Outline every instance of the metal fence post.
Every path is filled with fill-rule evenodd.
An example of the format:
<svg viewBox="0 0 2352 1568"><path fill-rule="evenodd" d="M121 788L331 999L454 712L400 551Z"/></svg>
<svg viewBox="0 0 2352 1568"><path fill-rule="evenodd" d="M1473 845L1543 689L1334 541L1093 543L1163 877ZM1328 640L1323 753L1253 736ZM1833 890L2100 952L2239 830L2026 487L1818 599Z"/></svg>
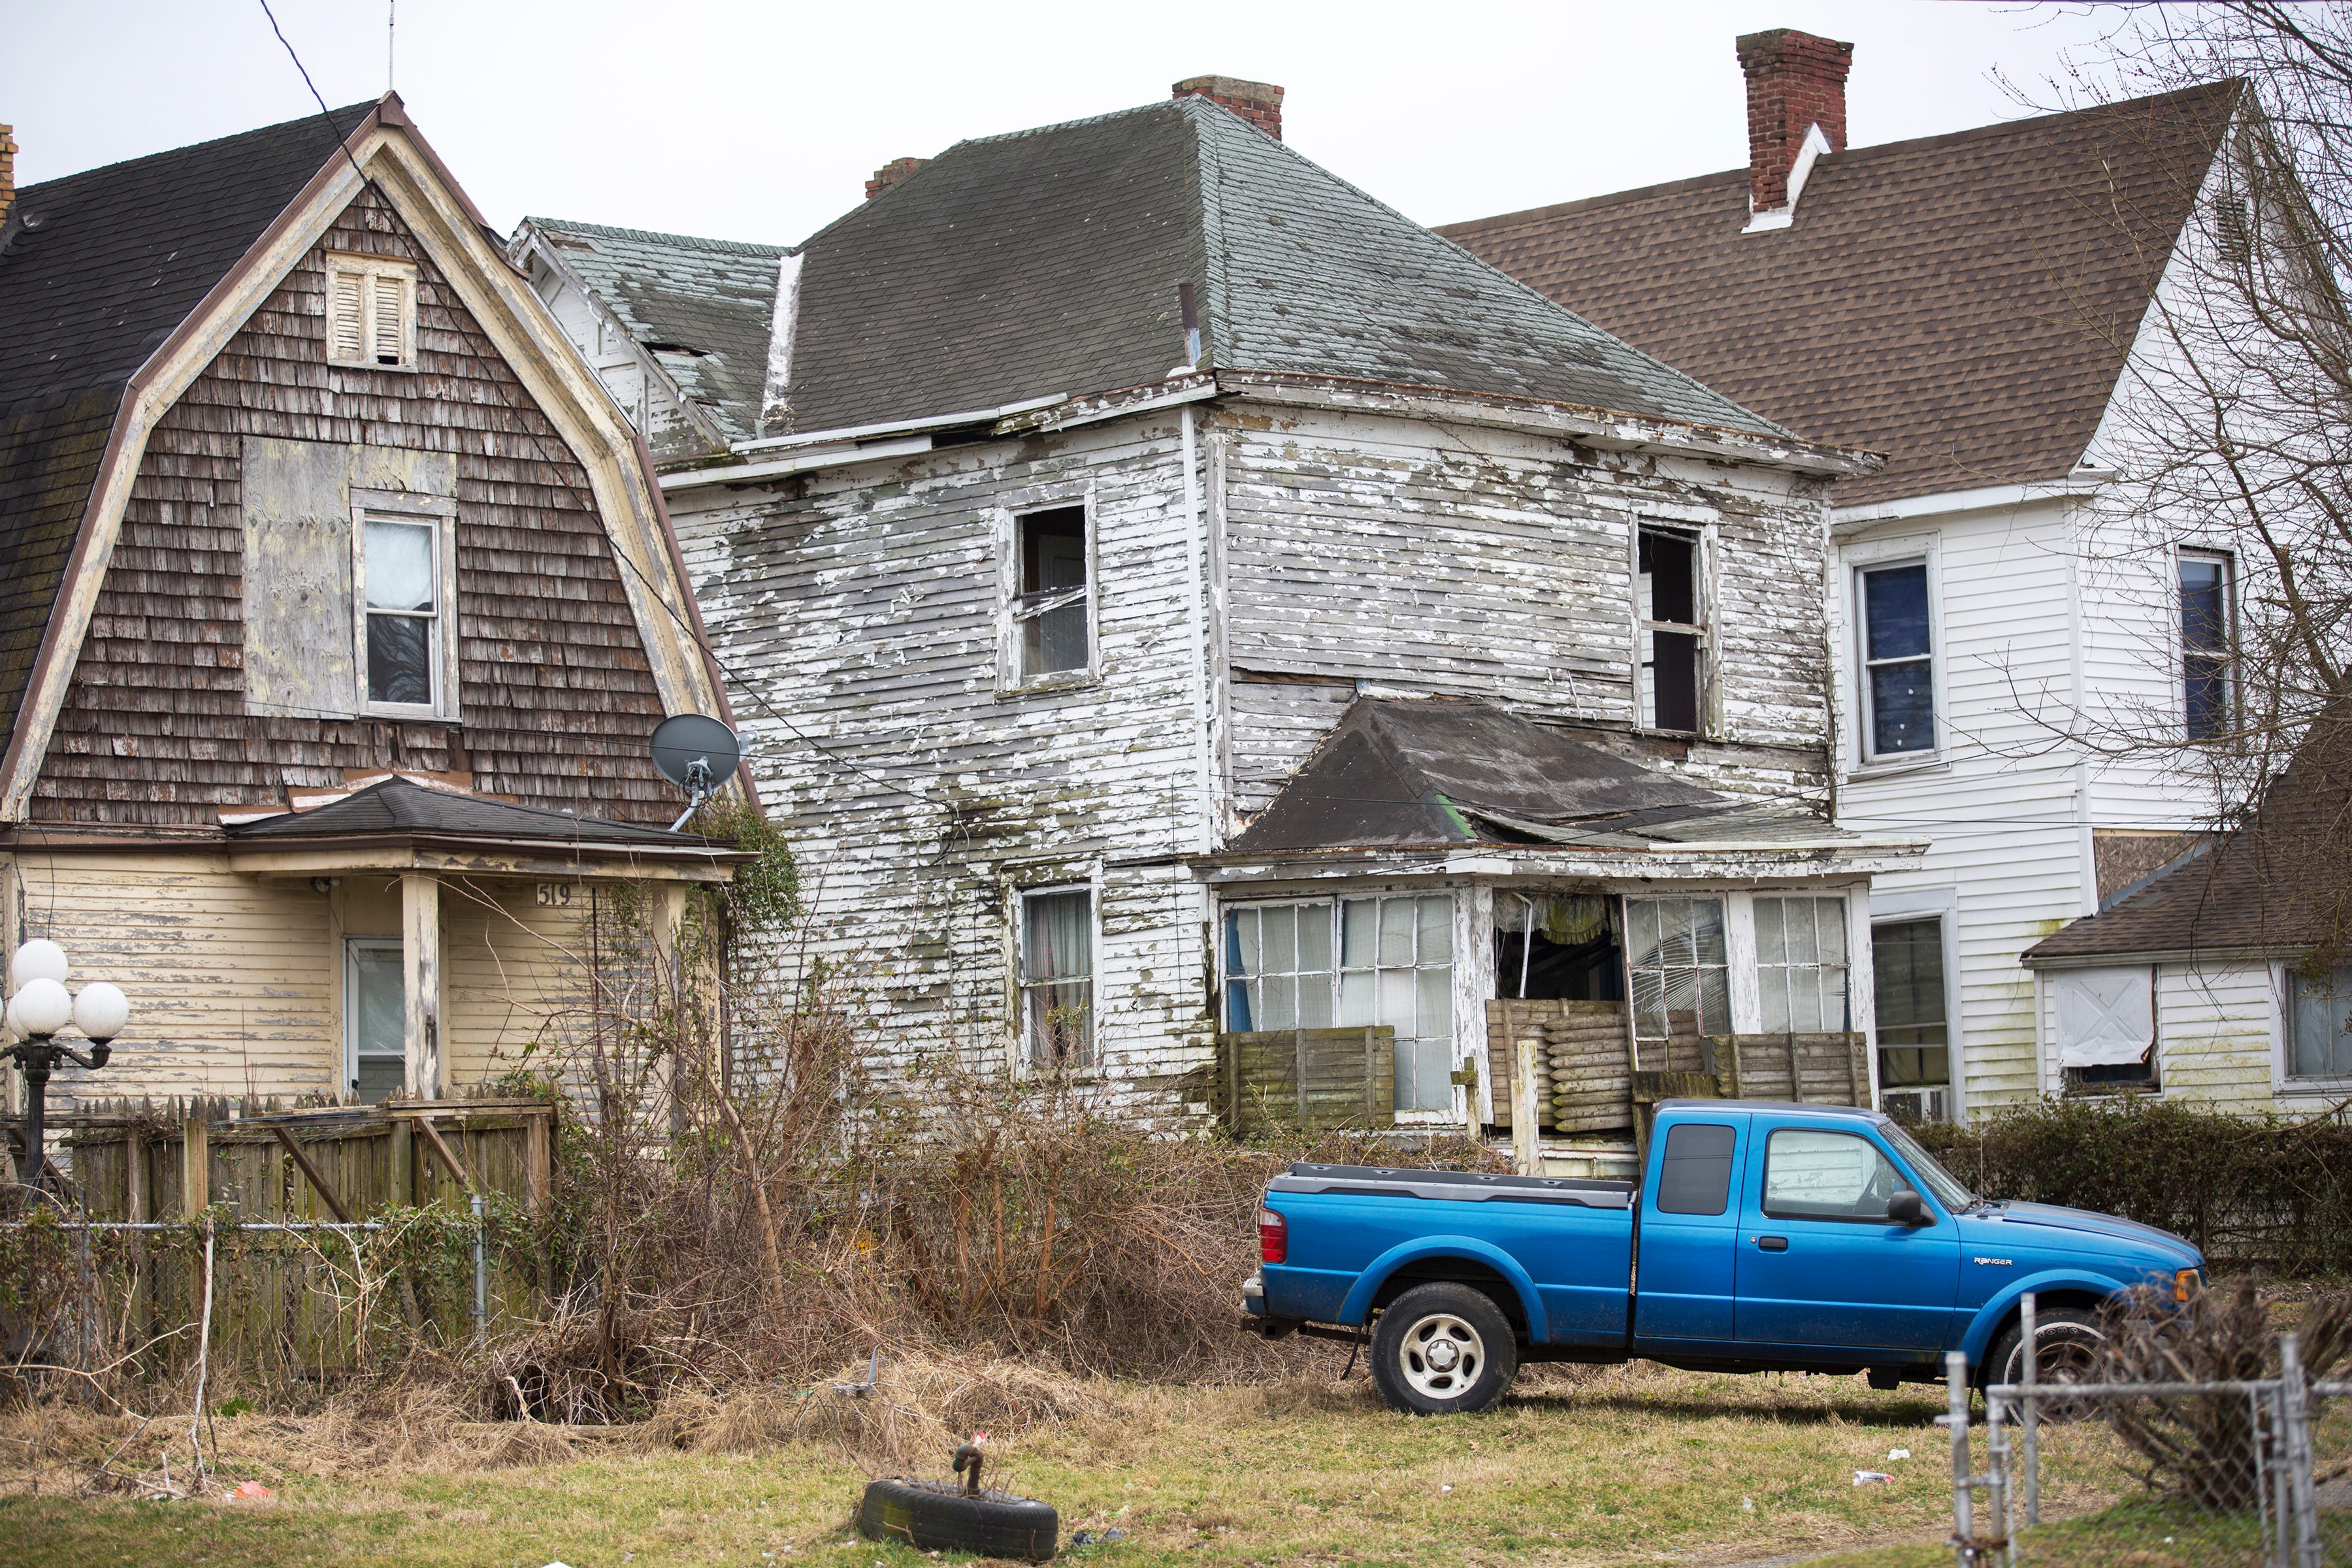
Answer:
<svg viewBox="0 0 2352 1568"><path fill-rule="evenodd" d="M473 1264L473 1332L475 1342L479 1345L486 1338L487 1318L487 1268L484 1233L484 1199L478 1191L471 1197L473 1226L472 1258Z"/></svg>
<svg viewBox="0 0 2352 1568"><path fill-rule="evenodd" d="M2021 1394L2022 1503L2025 1526L2031 1528L2039 1524L2038 1447L2038 1352L2036 1293L2025 1292L2021 1302L2021 1340L2025 1352L2021 1382Z"/></svg>
<svg viewBox="0 0 2352 1568"><path fill-rule="evenodd" d="M2316 1529L2307 1408L2307 1391L2296 1334L2281 1335L2281 1407L2288 1472L2294 1568L2321 1568L2320 1545Z"/></svg>
<svg viewBox="0 0 2352 1568"><path fill-rule="evenodd" d="M1969 1441L1969 1377L1966 1352L1955 1350L1947 1353L1948 1421L1951 1443L1956 1558L1957 1568L1970 1568L1975 1561L1973 1514Z"/></svg>
<svg viewBox="0 0 2352 1568"><path fill-rule="evenodd" d="M1988 1472L1985 1479L1989 1518L1988 1539L1983 1544L1990 1546L1997 1560L2014 1566L2015 1556L2011 1512L2012 1489L2011 1485L2009 1437L2005 1426L2008 1412L2000 1395L1987 1389Z"/></svg>

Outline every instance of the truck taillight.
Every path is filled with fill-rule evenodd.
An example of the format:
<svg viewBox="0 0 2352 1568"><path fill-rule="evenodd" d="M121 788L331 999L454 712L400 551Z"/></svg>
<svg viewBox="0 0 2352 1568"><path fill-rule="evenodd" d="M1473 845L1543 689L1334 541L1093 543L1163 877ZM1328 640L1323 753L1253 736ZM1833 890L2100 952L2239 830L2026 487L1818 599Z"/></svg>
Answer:
<svg viewBox="0 0 2352 1568"><path fill-rule="evenodd" d="M1281 1264L1286 1261L1287 1247L1287 1227L1286 1219L1274 1210L1261 1206L1257 1217L1262 1263Z"/></svg>

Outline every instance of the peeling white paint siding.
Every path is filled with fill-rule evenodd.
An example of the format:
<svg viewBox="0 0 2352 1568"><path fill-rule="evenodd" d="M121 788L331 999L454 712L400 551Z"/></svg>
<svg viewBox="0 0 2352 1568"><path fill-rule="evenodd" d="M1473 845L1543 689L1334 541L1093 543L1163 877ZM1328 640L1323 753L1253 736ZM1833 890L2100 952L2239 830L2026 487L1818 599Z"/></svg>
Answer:
<svg viewBox="0 0 2352 1568"><path fill-rule="evenodd" d="M2238 1113L2261 1114L2275 1109L2273 1098L2274 1032L2282 1013L2282 973L2275 966L2258 961L2215 961L2157 965L2156 994L2159 1078L2163 1097ZM2343 1091L2338 1091L2302 1109L2314 1111L2327 1109ZM2274 1067L2283 1082L2284 1063L2283 1058Z"/></svg>
<svg viewBox="0 0 2352 1568"><path fill-rule="evenodd" d="M1817 483L1767 469L1590 451L1560 439L1376 414L1260 408L1239 399L1205 409L1201 435L1205 542L1189 535L1179 411L1164 409L1059 433L821 470L772 488L703 486L672 493L672 508L716 649L730 673L763 798L790 831L812 896L814 954L843 964L873 1002L877 1057L891 1068L941 1050L989 1069L1015 1065L1013 927L1019 889L1091 883L1097 889L1097 1051L1114 1100L1152 1125L1175 1125L1199 1094L1173 1091L1169 1079L1211 1061L1213 906L1173 857L1227 837L1223 802L1256 810L1364 686L1481 697L1593 727L1599 739L1729 790L1823 802L1827 752L1822 597L1825 507ZM1725 732L1707 741L1647 740L1632 732L1632 539L1650 518L1714 526L1724 586L1715 608ZM1090 493L1099 603L1098 681L1072 690L999 694L999 512ZM1464 901L1463 1016L1482 1021L1492 933ZM1197 615L1207 616L1212 788L1198 784Z"/></svg>
<svg viewBox="0 0 2352 1568"><path fill-rule="evenodd" d="M820 950L865 984L879 1012L876 1041L889 1063L943 1049L992 1068L1013 1058L1009 997L1012 892L1101 879L1096 977L1097 1054L1112 1081L1129 1086L1208 1059L1206 896L1169 858L1195 849L1209 804L1199 797L1194 713L1195 618L1185 599L1183 479L1174 410L1051 437L999 442L810 476L805 493L692 491L672 506L719 656L749 686L736 700L765 801L788 826L812 895ZM997 510L1069 485L1090 486L1099 584L1098 682L1073 689L998 695Z"/></svg>
<svg viewBox="0 0 2352 1568"><path fill-rule="evenodd" d="M1319 737L1317 716L1345 700L1349 685L1499 700L1538 718L1592 725L1633 739L1633 537L1643 522L1712 522L1717 537L1712 635L1721 732L1702 741L1665 740L1638 746L1649 760L1732 793L1822 798L1827 757L1822 507L1818 492L1770 471L1589 450L1558 439L1396 417L1284 409L1271 416L1245 405L1224 413L1223 590L1229 659L1236 670L1318 678L1337 687L1234 685L1231 769L1246 807L1260 805Z"/></svg>

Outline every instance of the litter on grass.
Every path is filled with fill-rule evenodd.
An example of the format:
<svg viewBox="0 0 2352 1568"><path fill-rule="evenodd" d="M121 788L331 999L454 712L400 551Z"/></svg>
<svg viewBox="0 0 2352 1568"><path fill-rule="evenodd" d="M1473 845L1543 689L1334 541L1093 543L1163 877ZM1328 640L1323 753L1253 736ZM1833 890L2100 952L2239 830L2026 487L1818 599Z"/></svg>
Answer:
<svg viewBox="0 0 2352 1568"><path fill-rule="evenodd" d="M1853 1473L1853 1484L1857 1487L1862 1485L1891 1482L1894 1478L1888 1473L1880 1471L1857 1469Z"/></svg>
<svg viewBox="0 0 2352 1568"><path fill-rule="evenodd" d="M1896 1447L1890 1450L1887 1457L1890 1461L1896 1460L1907 1460L1911 1456L1908 1447Z"/></svg>
<svg viewBox="0 0 2352 1568"><path fill-rule="evenodd" d="M248 1480L240 1483L234 1490L232 1496L237 1500L268 1500L276 1497L273 1489L257 1481Z"/></svg>

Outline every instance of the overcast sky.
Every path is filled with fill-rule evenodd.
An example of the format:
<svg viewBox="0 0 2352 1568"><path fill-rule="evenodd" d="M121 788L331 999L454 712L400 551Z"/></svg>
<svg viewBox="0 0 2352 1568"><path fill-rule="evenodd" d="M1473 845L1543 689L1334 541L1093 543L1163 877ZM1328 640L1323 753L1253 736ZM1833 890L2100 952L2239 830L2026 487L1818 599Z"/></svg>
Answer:
<svg viewBox="0 0 2352 1568"><path fill-rule="evenodd" d="M1161 98L1178 78L1213 71L1286 86L1286 140L1335 172L1426 224L1478 216L1736 166L1746 161L1743 89L1732 42L1739 33L1788 25L1856 43L1849 121L1857 145L1962 129L2025 113L1991 76L2040 90L2108 24L2091 9L1943 0L1586 0L1168 5L802 5L720 0L397 0L396 85L415 121L492 223L504 230L527 213L748 240L794 243L860 199L865 176L890 157L933 154L958 140L1102 112ZM257 0L6 0L8 47L0 53L0 121L16 125L21 184L296 117L314 108ZM271 0L280 23L330 104L373 99L386 86L386 0Z"/></svg>

